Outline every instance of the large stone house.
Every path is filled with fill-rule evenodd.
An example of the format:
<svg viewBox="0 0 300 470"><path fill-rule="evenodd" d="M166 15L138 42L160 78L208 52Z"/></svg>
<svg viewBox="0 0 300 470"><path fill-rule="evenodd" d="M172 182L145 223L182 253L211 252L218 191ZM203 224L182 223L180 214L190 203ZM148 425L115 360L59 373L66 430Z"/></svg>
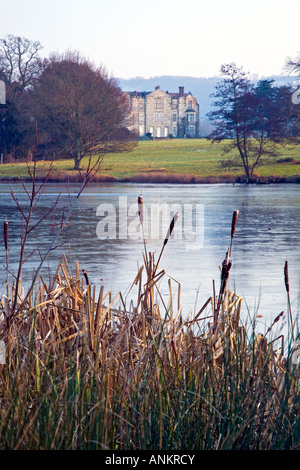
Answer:
<svg viewBox="0 0 300 470"><path fill-rule="evenodd" d="M134 130L141 137L146 135L150 135L154 138L179 137L197 137L199 125L199 106L195 97L190 93L184 93L184 87L181 86L178 93L162 91L158 85L153 92L126 92L130 101L130 114L127 126L130 130Z"/></svg>

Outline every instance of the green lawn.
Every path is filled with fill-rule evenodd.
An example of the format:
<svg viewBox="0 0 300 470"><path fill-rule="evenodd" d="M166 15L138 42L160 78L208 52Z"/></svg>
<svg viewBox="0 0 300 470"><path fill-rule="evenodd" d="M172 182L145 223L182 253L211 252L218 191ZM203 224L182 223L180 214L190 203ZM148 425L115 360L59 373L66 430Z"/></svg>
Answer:
<svg viewBox="0 0 300 470"><path fill-rule="evenodd" d="M155 180L160 175L171 175L175 178L184 175L188 178L195 177L199 180L209 180L217 177L230 180L237 176L241 175L241 171L221 169L221 161L231 157L222 155L223 144L213 144L205 139L172 139L168 140L141 141L131 153L110 154L106 155L101 167L101 177L107 177L122 180L127 180L137 175L142 175L144 179ZM264 177L295 177L300 176L300 147L292 149L281 148L279 156L256 170L256 175ZM23 176L27 174L26 164L17 162L13 164L5 164L0 166L0 178L17 177L19 173ZM65 178L68 174L71 178L74 174L72 160L59 160L55 162L53 176L59 178ZM39 162L39 168L42 173L47 166L48 162ZM85 166L87 159L83 159L81 166ZM278 160L291 159L290 163L286 161L279 162Z"/></svg>

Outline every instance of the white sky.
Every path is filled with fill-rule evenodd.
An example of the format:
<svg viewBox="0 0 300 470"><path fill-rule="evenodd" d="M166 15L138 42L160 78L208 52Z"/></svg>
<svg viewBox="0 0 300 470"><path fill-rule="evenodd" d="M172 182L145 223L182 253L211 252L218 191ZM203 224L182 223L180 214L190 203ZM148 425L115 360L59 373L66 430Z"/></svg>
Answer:
<svg viewBox="0 0 300 470"><path fill-rule="evenodd" d="M175 75L199 77L209 77L218 75L222 63L235 62L247 72L261 76L282 74L285 61L288 56L295 57L300 53L300 0L117 0L0 0L0 38L10 34L26 37L33 40L39 40L44 47L43 52L45 56L54 51L63 52L70 49L79 51L98 65L104 65L108 71L118 78L129 78L138 76L147 78L159 75Z"/></svg>

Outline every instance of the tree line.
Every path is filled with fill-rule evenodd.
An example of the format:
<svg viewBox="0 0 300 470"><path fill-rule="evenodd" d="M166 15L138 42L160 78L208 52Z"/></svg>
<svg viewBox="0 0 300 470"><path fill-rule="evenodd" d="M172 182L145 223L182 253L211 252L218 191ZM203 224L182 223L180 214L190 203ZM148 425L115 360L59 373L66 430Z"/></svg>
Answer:
<svg viewBox="0 0 300 470"><path fill-rule="evenodd" d="M4 160L30 157L34 149L39 159L74 158L74 168L78 168L83 157L94 152L129 151L136 145L137 136L126 127L130 121L130 113L129 102L125 93L121 91L115 78L109 75L103 67L97 67L79 53L70 51L63 54L52 54L49 58L41 59L40 52L42 48L40 42L17 36L10 35L0 40L0 79L6 84L6 104L0 107L0 153ZM229 168L241 168L248 182L253 180L256 169L270 158L278 155L280 146L298 145L300 125L300 103L290 98L295 92L291 86L276 86L272 80L261 80L254 84L250 80L245 72L235 64L222 64L221 71L222 80L216 85L214 95L214 108L208 115L214 129L209 138L213 142L227 142L223 146L224 154L236 151L234 156L224 160L223 165ZM287 70L300 73L300 57L287 61Z"/></svg>
<svg viewBox="0 0 300 470"><path fill-rule="evenodd" d="M274 81L267 79L252 83L243 69L232 63L222 65L221 70L222 80L215 86L215 93L211 96L215 99L213 109L207 114L214 128L209 137L213 143L226 141L223 150L224 154L235 155L223 161L223 167L242 169L247 182L253 181L256 169L265 163L268 159L277 157L283 146L290 147L299 143L300 120L300 105L291 99L295 92L292 86L288 85L282 86L275 86ZM295 60L289 59L286 65L287 70L294 72L300 72L300 57Z"/></svg>
<svg viewBox="0 0 300 470"><path fill-rule="evenodd" d="M17 36L10 35L0 40L0 78L6 85L6 103L0 107L0 152L5 163L8 159L30 158L37 142L36 154L39 159L52 159L66 157L74 159L74 168L78 168L83 157L94 152L129 151L135 146L136 136L125 127L124 123L129 111L129 103L125 94L121 91L115 78L109 75L103 67L97 67L78 52L69 51L63 54L52 54L49 58L41 59L40 52L42 48L40 42Z"/></svg>

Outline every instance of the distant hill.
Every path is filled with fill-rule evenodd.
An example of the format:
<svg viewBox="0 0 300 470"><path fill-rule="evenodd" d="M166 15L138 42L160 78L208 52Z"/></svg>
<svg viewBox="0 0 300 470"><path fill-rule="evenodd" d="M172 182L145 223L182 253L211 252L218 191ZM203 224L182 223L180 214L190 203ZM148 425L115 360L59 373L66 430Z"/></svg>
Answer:
<svg viewBox="0 0 300 470"><path fill-rule="evenodd" d="M138 77L127 79L119 79L119 86L124 91L153 91L158 84L163 91L176 92L178 91L179 86L184 86L186 92L190 92L197 98L200 108L200 135L205 136L210 132L211 127L207 118L206 115L210 110L212 106L213 100L210 96L215 90L215 85L220 81L220 77L201 77L177 76L153 76L155 77L147 78ZM296 79L296 77L282 76L273 76L271 77L260 77L266 79L273 79L277 86L292 84ZM253 81L257 81L259 77L255 76L251 76Z"/></svg>

